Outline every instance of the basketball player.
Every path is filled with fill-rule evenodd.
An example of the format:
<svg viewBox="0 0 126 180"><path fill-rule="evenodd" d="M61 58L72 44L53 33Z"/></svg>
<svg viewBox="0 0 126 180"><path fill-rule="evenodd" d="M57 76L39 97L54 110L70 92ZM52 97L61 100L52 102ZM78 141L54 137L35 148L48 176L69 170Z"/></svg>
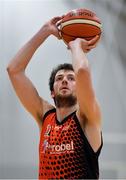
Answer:
<svg viewBox="0 0 126 180"><path fill-rule="evenodd" d="M32 115L37 122L40 132L39 161L39 179L98 179L99 175L98 158L102 147L101 126L101 111L92 85L91 74L86 53L93 49L96 46L99 36L89 41L77 38L76 40L72 41L68 44L68 48L71 52L72 56L72 64L62 64L52 71L49 82L51 93L55 106L52 105L39 96L37 91L32 83L25 74L25 70L33 55L41 44L42 45L47 38L51 35L55 36L59 39L61 38L57 27L57 22L59 25L63 17L55 17L48 22L45 23L39 31L23 46L9 64L7 70L12 83L17 95L24 106Z"/></svg>

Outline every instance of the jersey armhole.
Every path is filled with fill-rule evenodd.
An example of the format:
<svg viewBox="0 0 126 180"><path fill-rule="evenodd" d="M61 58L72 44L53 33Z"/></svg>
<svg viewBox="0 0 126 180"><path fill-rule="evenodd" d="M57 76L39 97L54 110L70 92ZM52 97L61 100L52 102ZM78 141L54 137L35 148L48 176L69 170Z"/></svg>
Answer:
<svg viewBox="0 0 126 180"><path fill-rule="evenodd" d="M103 145L103 141L102 130L101 133L101 144L97 151L95 153L97 157L99 156Z"/></svg>
<svg viewBox="0 0 126 180"><path fill-rule="evenodd" d="M85 143L89 146L88 147L92 153L94 156L95 154L95 156L97 159L100 154L103 144L102 131L101 134L101 144L96 152L94 151L89 142L83 130L82 129L82 128L78 119L76 115L76 113L74 117L76 117L74 119L79 129L80 133L84 139L85 142L83 143Z"/></svg>

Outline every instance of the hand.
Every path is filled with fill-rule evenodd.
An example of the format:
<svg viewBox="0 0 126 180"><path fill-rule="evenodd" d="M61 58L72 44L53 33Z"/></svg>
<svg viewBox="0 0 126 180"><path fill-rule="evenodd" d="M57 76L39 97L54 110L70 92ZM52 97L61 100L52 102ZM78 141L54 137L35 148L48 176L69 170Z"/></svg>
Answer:
<svg viewBox="0 0 126 180"><path fill-rule="evenodd" d="M58 38L59 39L61 39L61 37L59 33L58 27L61 23L62 19L63 19L64 15L60 17L61 16L58 16L53 18L44 25L47 27L47 28L50 34L52 34Z"/></svg>
<svg viewBox="0 0 126 180"><path fill-rule="evenodd" d="M78 46L83 49L84 52L86 53L90 51L92 49L96 47L100 39L100 38L98 35L96 36L92 39L88 41L84 39L80 38L75 39L74 41L70 41L68 45L68 49L72 49L78 47Z"/></svg>

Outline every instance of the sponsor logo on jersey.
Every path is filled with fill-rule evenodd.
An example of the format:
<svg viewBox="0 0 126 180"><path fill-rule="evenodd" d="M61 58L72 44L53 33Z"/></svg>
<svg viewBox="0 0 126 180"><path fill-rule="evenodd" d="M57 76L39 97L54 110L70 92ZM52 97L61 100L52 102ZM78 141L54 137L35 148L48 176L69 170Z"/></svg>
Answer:
<svg viewBox="0 0 126 180"><path fill-rule="evenodd" d="M70 125L67 125L63 127L61 126L55 126L54 129L58 131L58 130L62 129L62 131L67 131L69 129Z"/></svg>
<svg viewBox="0 0 126 180"><path fill-rule="evenodd" d="M45 136L50 136L51 128L52 128L50 124L49 123L46 129L46 131L44 135Z"/></svg>
<svg viewBox="0 0 126 180"><path fill-rule="evenodd" d="M63 143L59 145L51 145L48 143L49 142L45 140L42 147L43 151L42 149L42 153L45 153L47 151L51 153L49 154L57 154L67 152L73 152L74 150L74 145L72 140L70 143L63 144Z"/></svg>

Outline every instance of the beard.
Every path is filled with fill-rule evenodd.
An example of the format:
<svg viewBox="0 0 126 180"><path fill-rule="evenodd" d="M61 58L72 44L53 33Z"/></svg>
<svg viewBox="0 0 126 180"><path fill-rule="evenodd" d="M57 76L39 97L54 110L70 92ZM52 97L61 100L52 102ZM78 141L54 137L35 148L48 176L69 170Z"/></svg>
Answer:
<svg viewBox="0 0 126 180"><path fill-rule="evenodd" d="M60 108L67 107L71 107L77 104L77 98L71 94L72 95L68 95L64 96L59 94L55 96L54 100L56 107Z"/></svg>

